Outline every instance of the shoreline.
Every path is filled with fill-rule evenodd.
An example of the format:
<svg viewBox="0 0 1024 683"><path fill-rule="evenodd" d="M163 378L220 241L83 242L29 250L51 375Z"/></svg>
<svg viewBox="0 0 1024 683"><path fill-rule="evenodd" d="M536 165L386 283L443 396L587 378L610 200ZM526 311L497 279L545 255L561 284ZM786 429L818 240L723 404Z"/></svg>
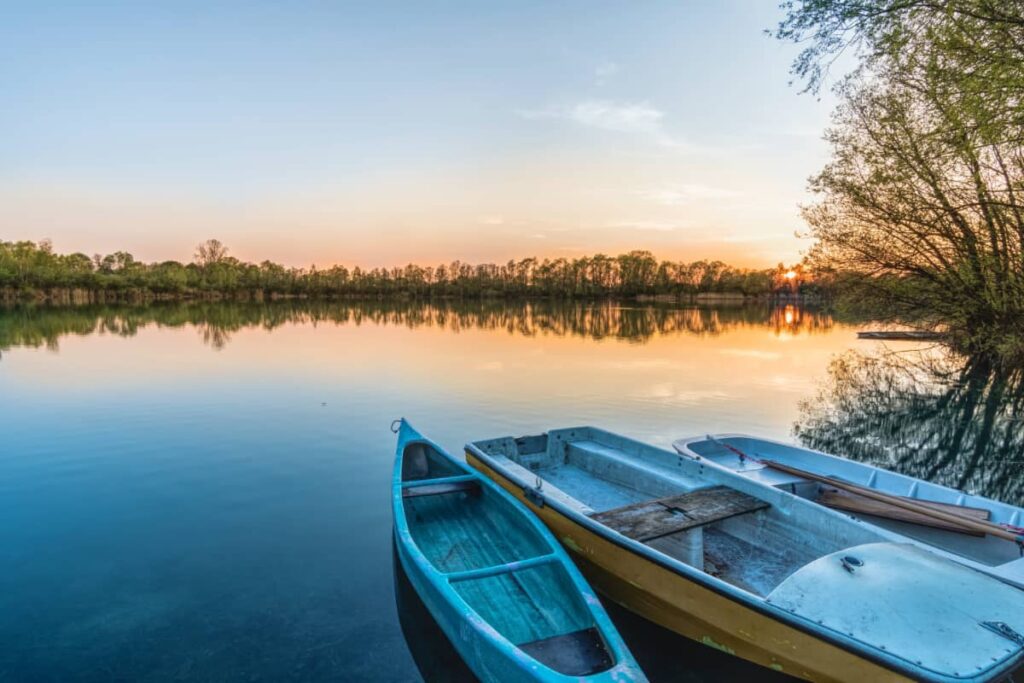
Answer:
<svg viewBox="0 0 1024 683"><path fill-rule="evenodd" d="M441 300L540 301L599 301L616 300L650 304L692 304L745 305L755 303L772 303L817 304L826 300L821 296L780 293L751 295L733 292L702 292L694 294L641 294L631 295L599 294L590 295L486 292L477 294L393 292L388 293L326 292L268 292L262 289L226 291L195 290L180 292L156 292L146 289L116 289L55 288L35 290L18 290L6 288L0 290L0 305L7 307L22 305L71 306L105 304L123 304L134 305L170 302L211 302L260 303L268 301L304 300L309 301L428 301Z"/></svg>

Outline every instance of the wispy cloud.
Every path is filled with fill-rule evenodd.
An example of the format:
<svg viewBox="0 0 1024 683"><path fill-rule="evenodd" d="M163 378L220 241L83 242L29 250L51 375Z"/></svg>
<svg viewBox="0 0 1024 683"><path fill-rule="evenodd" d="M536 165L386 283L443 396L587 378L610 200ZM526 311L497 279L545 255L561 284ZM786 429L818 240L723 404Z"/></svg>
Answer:
<svg viewBox="0 0 1024 683"><path fill-rule="evenodd" d="M499 215L486 215L480 217L479 222L481 225L492 226L496 226L503 225L505 221L504 217Z"/></svg>
<svg viewBox="0 0 1024 683"><path fill-rule="evenodd" d="M532 120L552 119L569 121L582 126L603 130L644 136L652 139L659 144L675 147L683 147L683 143L673 139L666 131L663 124L664 112L645 102L635 103L624 103L605 100L585 100L569 106L558 106L537 110L518 110L520 117Z"/></svg>
<svg viewBox="0 0 1024 683"><path fill-rule="evenodd" d="M703 200L720 200L738 197L740 193L735 190L699 184L684 183L653 188L638 190L637 194L656 203L667 206L680 206Z"/></svg>

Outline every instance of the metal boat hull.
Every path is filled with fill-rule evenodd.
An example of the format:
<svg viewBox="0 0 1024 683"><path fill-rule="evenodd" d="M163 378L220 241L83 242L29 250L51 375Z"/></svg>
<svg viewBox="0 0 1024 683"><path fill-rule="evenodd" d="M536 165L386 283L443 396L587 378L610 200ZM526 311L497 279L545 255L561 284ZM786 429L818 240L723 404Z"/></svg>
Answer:
<svg viewBox="0 0 1024 683"><path fill-rule="evenodd" d="M904 542L894 541L874 529L788 493L655 447L592 427L571 427L533 436L491 438L466 445L466 462L524 503L560 540L597 590L632 612L688 638L765 667L811 681L1000 681L1024 661L1024 648L1014 644L1024 630L1024 595L1017 589Z"/></svg>

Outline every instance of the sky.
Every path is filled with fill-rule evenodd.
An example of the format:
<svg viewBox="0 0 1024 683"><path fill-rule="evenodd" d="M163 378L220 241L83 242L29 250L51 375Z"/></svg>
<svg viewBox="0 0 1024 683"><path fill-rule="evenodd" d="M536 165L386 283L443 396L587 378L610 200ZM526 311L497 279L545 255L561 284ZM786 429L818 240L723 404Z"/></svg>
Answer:
<svg viewBox="0 0 1024 683"><path fill-rule="evenodd" d="M0 240L51 239L59 252L107 253L124 249L143 260L190 260L196 243L216 236L239 258L298 266L432 264L456 259L476 263L649 249L662 259L717 259L749 268L795 262L808 247L798 205L811 201L805 184L829 157L822 137L833 101L800 94L787 72L797 48L764 35L782 17L774 0L489 2L49 2L5 3L0 33Z"/></svg>

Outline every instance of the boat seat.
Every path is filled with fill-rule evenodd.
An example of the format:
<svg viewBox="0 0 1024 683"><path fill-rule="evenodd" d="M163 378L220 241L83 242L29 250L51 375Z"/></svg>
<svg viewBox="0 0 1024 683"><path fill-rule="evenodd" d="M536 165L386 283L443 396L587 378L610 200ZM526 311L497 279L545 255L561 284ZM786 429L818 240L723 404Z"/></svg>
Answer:
<svg viewBox="0 0 1024 683"><path fill-rule="evenodd" d="M642 477L647 487L661 487L665 492L682 490L691 491L708 487L707 480L687 473L677 465L670 466L665 464L640 460L619 449L593 441L577 441L568 443L568 461L607 480L635 487L638 477ZM651 493L659 492L656 488Z"/></svg>
<svg viewBox="0 0 1024 683"><path fill-rule="evenodd" d="M609 654L598 629L592 627L565 634L550 637L518 645L521 650L548 667L568 676L587 676L609 669L614 663Z"/></svg>
<svg viewBox="0 0 1024 683"><path fill-rule="evenodd" d="M718 486L669 497L645 501L598 513L591 516L595 520L632 539L644 542L699 527L736 516L768 508L770 504L735 489L723 486Z"/></svg>
<svg viewBox="0 0 1024 683"><path fill-rule="evenodd" d="M465 492L476 494L480 493L480 482L473 480L433 484L427 484L402 489L402 498L411 498L460 492Z"/></svg>

